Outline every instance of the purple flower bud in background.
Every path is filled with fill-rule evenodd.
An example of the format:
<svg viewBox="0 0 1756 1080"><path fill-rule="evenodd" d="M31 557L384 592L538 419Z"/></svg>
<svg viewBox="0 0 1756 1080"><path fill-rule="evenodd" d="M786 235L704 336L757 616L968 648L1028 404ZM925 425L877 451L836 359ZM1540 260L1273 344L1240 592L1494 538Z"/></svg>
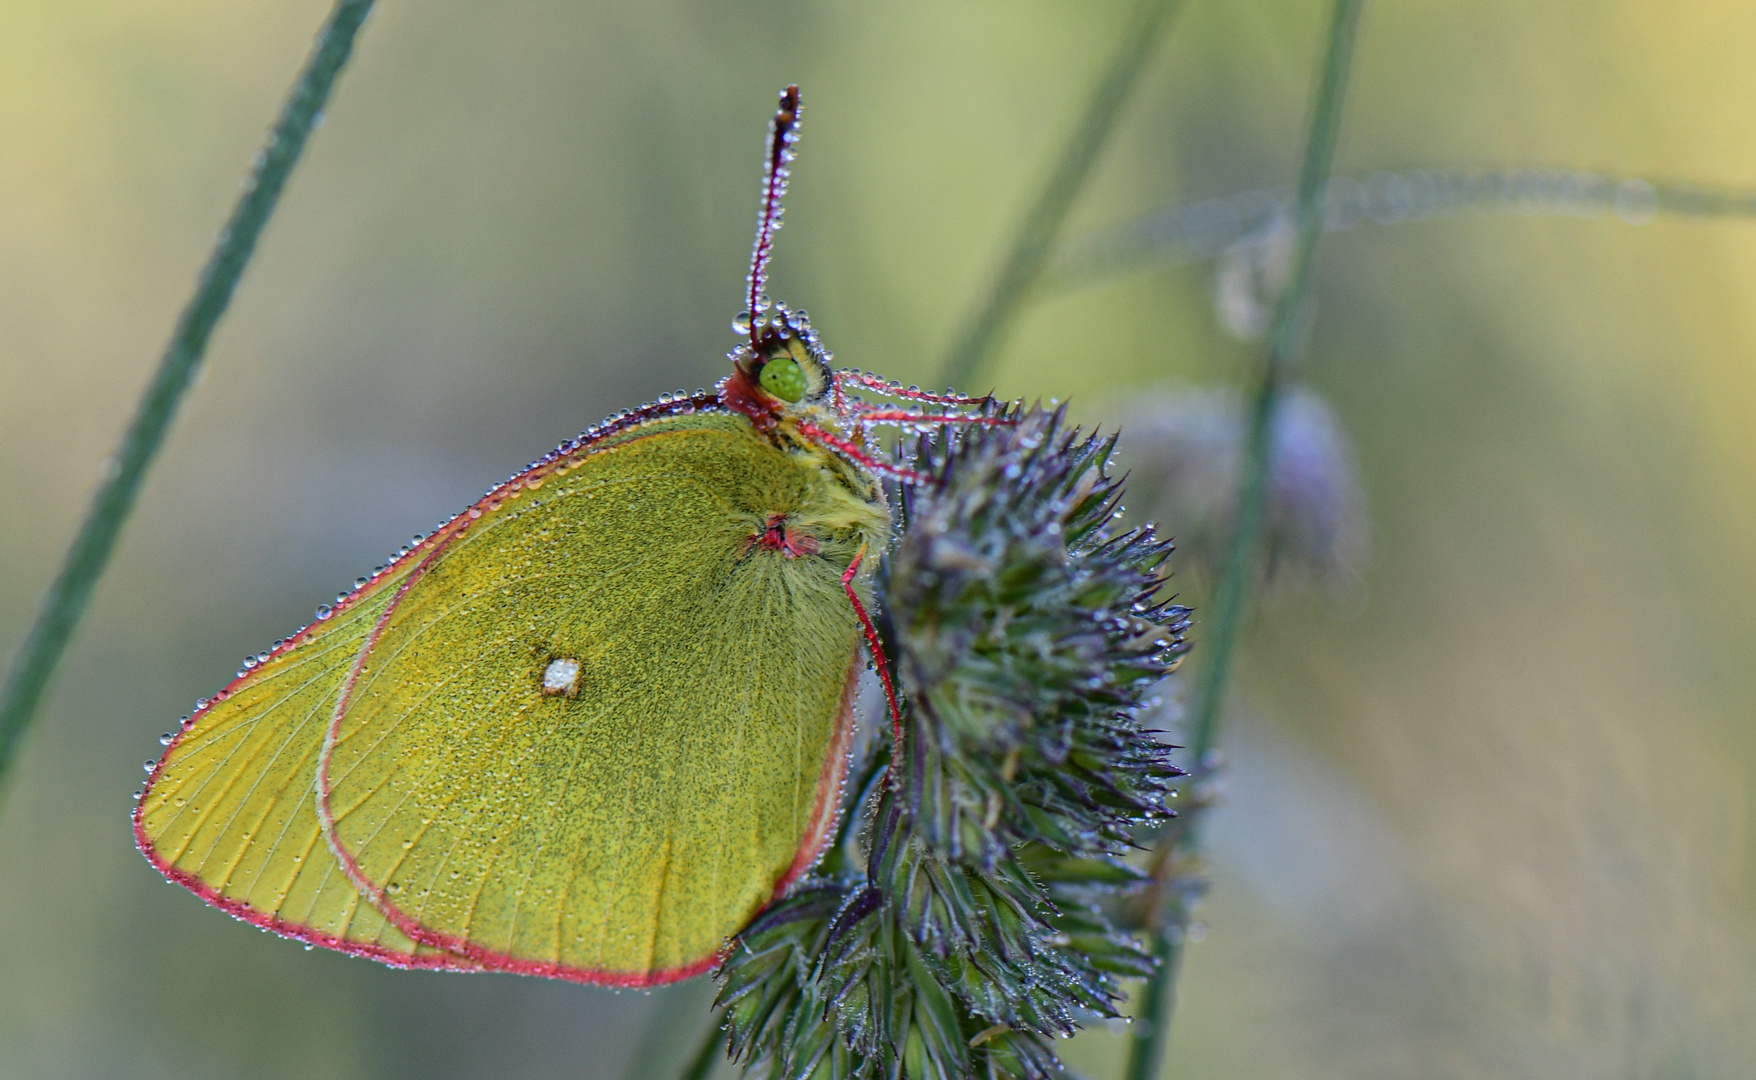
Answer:
<svg viewBox="0 0 1756 1080"><path fill-rule="evenodd" d="M1134 510L1159 521L1177 540L1180 555L1211 574L1221 564L1230 534L1247 426L1245 403L1232 389L1171 383L1139 390L1110 412L1122 430L1118 456L1133 471L1129 486ZM1282 397L1275 422L1270 481L1263 530L1263 571L1269 579L1297 578L1332 590L1356 586L1369 553L1370 524L1352 447L1335 413L1318 394L1298 387Z"/></svg>

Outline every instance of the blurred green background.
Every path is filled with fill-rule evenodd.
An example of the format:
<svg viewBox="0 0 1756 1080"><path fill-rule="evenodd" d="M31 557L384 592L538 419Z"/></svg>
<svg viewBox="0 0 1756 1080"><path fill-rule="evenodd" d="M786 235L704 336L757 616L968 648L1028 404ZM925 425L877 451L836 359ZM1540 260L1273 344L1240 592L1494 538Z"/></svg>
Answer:
<svg viewBox="0 0 1756 1080"><path fill-rule="evenodd" d="M160 731L391 548L602 415L720 375L753 227L761 134L779 85L804 85L805 137L771 291L810 313L840 361L927 383L1110 50L1126 7L1068 0L383 2L253 265L7 791L0 823L0 1077L667 1077L693 1038L710 986L624 994L509 977L398 972L262 935L162 883L135 851L124 818ZM1311 593L1273 597L1253 618L1227 733L1229 796L1211 828L1215 886L1186 969L1167 1075L1183 1078L1737 1077L1756 1061L1756 603L1756 235L1749 224L1498 216L1353 230L1320 251L1308 376L1353 437L1374 525L1364 586L1341 602ZM0 652L14 649L326 4L326 0L7 0L0 21ZM1542 163L1733 183L1756 175L1756 11L1742 4L1445 2L1369 6L1337 169ZM1290 182L1325 4L1191 2L1150 71L1075 216L1074 233L1193 198ZM1084 411L1166 377L1237 384L1252 354L1217 327L1208 267L1152 273L1036 306L1019 325L986 379L1007 395L1072 398ZM1117 1076L1121 1040L1097 1030L1068 1051L1092 1077Z"/></svg>

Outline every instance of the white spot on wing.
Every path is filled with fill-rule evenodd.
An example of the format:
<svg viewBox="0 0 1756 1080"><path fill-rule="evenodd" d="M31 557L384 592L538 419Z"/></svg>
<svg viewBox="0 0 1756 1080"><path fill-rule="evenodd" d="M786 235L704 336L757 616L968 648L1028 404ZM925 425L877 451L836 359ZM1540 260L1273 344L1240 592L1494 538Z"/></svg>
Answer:
<svg viewBox="0 0 1756 1080"><path fill-rule="evenodd" d="M579 660L570 658L561 658L550 661L543 674L542 687L543 694L554 696L574 696L578 688L580 669Z"/></svg>

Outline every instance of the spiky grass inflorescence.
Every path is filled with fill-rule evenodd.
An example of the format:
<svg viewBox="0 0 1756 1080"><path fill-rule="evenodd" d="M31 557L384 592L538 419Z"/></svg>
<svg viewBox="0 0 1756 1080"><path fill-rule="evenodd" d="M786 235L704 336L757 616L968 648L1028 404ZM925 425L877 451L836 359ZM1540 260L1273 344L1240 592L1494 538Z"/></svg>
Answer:
<svg viewBox="0 0 1756 1080"><path fill-rule="evenodd" d="M1105 472L1115 441L1066 429L1062 411L1016 411L1016 425L933 435L917 442L910 467L934 479L899 491L904 531L880 578L883 635L904 705L905 742L866 764L844 815L842 841L815 879L766 911L734 942L720 975L731 1053L776 1078L912 1077L1048 1077L1061 1071L1049 1040L1073 1033L1082 1017L1115 1017L1123 980L1151 972L1151 951L1111 922L1105 902L1140 885L1145 875L1126 859L1132 827L1166 818L1177 770L1169 746L1139 724L1148 696L1181 656L1188 611L1162 595L1171 545L1148 527L1124 530L1117 524L1121 482Z"/></svg>

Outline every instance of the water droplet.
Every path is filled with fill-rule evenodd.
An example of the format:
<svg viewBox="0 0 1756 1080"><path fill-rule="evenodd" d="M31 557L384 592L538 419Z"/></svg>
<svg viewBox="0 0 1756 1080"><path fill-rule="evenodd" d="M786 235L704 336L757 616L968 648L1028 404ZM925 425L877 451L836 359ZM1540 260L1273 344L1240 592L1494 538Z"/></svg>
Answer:
<svg viewBox="0 0 1756 1080"><path fill-rule="evenodd" d="M355 580L354 584L354 588L356 591L363 588L369 583L370 579L367 577L360 577Z"/></svg>
<svg viewBox="0 0 1756 1080"><path fill-rule="evenodd" d="M159 742L163 745L168 746L175 738L174 733L166 732L159 737Z"/></svg>
<svg viewBox="0 0 1756 1080"><path fill-rule="evenodd" d="M157 761L153 759L148 759L144 764L143 768L145 772L150 773L157 767Z"/></svg>
<svg viewBox="0 0 1756 1080"><path fill-rule="evenodd" d="M740 336L750 334L752 318L750 312L746 311L738 314L731 320L731 329Z"/></svg>
<svg viewBox="0 0 1756 1080"><path fill-rule="evenodd" d="M319 605L314 614L319 621L328 620L333 614L333 609L329 604Z"/></svg>

